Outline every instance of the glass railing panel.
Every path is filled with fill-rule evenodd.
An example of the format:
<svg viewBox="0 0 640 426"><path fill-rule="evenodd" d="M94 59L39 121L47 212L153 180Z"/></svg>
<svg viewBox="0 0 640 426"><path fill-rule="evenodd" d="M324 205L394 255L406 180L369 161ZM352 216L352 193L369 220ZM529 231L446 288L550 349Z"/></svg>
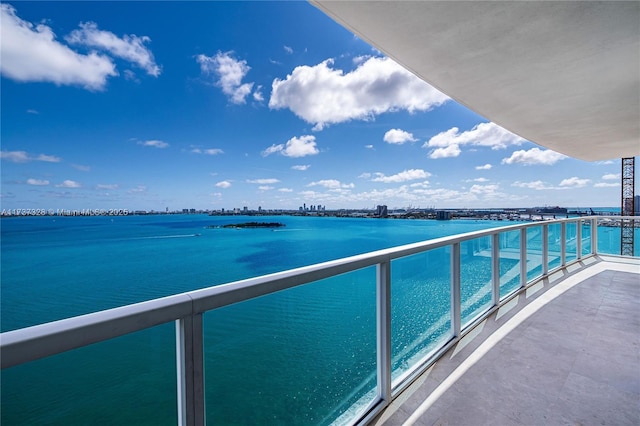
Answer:
<svg viewBox="0 0 640 426"><path fill-rule="evenodd" d="M561 264L561 225L558 223L548 225L548 270L550 271L560 266Z"/></svg>
<svg viewBox="0 0 640 426"><path fill-rule="evenodd" d="M295 425L328 424L343 416L352 417L376 398L376 268L369 268L318 281L207 312L203 315L206 418L208 424L264 425L269 424Z"/></svg>
<svg viewBox="0 0 640 426"><path fill-rule="evenodd" d="M566 261L567 263L577 259L577 223L575 222L566 222Z"/></svg>
<svg viewBox="0 0 640 426"><path fill-rule="evenodd" d="M620 255L621 245L621 236L620 219L605 218L607 219L598 219L598 253L603 254Z"/></svg>
<svg viewBox="0 0 640 426"><path fill-rule="evenodd" d="M166 324L6 369L1 373L1 405L0 424L5 425L173 425L177 424L175 324L171 323Z"/></svg>
<svg viewBox="0 0 640 426"><path fill-rule="evenodd" d="M500 244L499 248L500 258L500 297L501 299L520 287L520 230L501 232L499 238Z"/></svg>
<svg viewBox="0 0 640 426"><path fill-rule="evenodd" d="M591 225L591 220L586 220L582 221L581 230L582 236L581 234L582 242L581 241L582 248L581 255L584 256L590 255L592 251Z"/></svg>
<svg viewBox="0 0 640 426"><path fill-rule="evenodd" d="M539 277L542 276L543 257L542 250L542 225L538 226L530 227L526 229L527 241L526 247L527 249L527 283Z"/></svg>
<svg viewBox="0 0 640 426"><path fill-rule="evenodd" d="M461 325L463 329L476 317L487 310L492 307L492 272L491 249L491 237L488 236L465 241L460 244L461 272L460 278L461 286Z"/></svg>
<svg viewBox="0 0 640 426"><path fill-rule="evenodd" d="M424 252L391 261L392 327L392 378L395 379L414 367L418 361L447 342L452 337L451 324L450 246Z"/></svg>
<svg viewBox="0 0 640 426"><path fill-rule="evenodd" d="M621 235L622 237L621 220L618 218L606 218L598 220L598 243L598 253L600 254L621 255ZM640 257L640 228L640 220L634 220L634 238L635 242L634 247L634 257Z"/></svg>

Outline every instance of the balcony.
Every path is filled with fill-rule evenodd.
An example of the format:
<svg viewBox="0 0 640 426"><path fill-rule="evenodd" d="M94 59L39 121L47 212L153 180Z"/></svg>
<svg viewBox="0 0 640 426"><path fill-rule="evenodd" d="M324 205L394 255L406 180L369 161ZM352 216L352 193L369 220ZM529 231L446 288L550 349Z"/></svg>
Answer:
<svg viewBox="0 0 640 426"><path fill-rule="evenodd" d="M228 315L231 309L256 298L290 294L310 286L331 286L332 280L343 277L365 289L351 295L371 298L372 327L362 326L360 336L354 333L352 342L373 342L370 346L353 343L348 350L364 350L371 362L354 372L350 387L308 389L309 396L336 392L335 403L306 424L483 424L526 424L605 421L620 424L635 424L639 421L640 367L638 329L639 320L640 262L638 258L622 258L604 250L602 230L615 231L611 218L589 217L520 224L451 236L373 252L22 329L1 333L0 344L2 369L16 367L28 370L31 361L62 353L82 351L85 346L171 323L175 323L176 415L179 424L192 425L222 423L212 412L226 401L207 397L207 388L215 386L215 376L205 367L212 347L226 342L211 341L211 315ZM318 352L311 354L320 358L329 345L311 331L286 345L308 345ZM415 302L402 312L396 308L401 297ZM286 374L286 362L273 369L274 376ZM335 306L321 306L330 322ZM337 369L328 374L338 380L343 373ZM291 400L291 411L306 404ZM411 325L417 325L412 333L403 333ZM228 407L237 412L245 407ZM273 395L277 400L290 396ZM241 377L235 385L242 388ZM592 389L599 391L594 399Z"/></svg>
<svg viewBox="0 0 640 426"><path fill-rule="evenodd" d="M489 425L596 424L634 425L640 423L640 336L640 262L636 259L625 259L617 257L595 256L575 264L538 282L487 317L422 374L383 411L371 424L378 425Z"/></svg>

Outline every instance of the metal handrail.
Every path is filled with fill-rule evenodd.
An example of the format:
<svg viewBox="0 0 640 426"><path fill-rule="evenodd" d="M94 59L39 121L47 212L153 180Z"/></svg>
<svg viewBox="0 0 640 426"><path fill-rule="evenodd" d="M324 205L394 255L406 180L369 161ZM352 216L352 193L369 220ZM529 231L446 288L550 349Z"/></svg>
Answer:
<svg viewBox="0 0 640 426"><path fill-rule="evenodd" d="M204 391L202 357L202 314L207 311L372 266L377 267L378 400L369 414L388 404L391 398L390 321L390 302L389 293L391 261L400 258L451 245L452 320L453 340L460 338L460 243L491 235L493 246L501 233L520 230L521 288L527 285L526 268L526 232L528 228L542 226L543 235L547 235L549 225L561 224L561 265L551 271L547 270L548 244L543 242L543 276L565 266L566 238L566 223L577 223L577 238L581 238L581 223L591 223L591 255L597 254L597 221L609 216L593 216L586 218L571 218L518 224L444 237L358 255L175 295L2 333L0 337L1 369L6 368L110 339L176 320L176 336L178 371L178 402L179 420L181 424L204 424ZM499 305L499 272L496 273L499 251L492 248L492 287L494 307ZM577 243L576 261L583 259L579 242ZM636 217L616 216L615 220L640 219Z"/></svg>

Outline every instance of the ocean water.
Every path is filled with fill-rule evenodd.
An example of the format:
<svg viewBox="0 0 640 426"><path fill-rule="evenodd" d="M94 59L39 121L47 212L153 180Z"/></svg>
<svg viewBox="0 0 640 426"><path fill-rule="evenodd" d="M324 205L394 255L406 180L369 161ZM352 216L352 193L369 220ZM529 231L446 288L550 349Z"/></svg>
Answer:
<svg viewBox="0 0 640 426"><path fill-rule="evenodd" d="M1 274L0 325L5 331L274 272L417 241L509 224L495 221L454 221L390 220L319 217L211 217L203 215L164 215L156 216L6 218L1 220ZM328 424L339 418L348 408L366 401L375 387L375 268L369 268L209 312L204 314L206 415L208 424L238 425L273 424L291 425ZM176 424L175 355L174 324L168 324L5 370L1 377L1 424L21 424L147 424ZM392 313L394 378L401 374L412 362L446 338L449 328L449 250L440 249L393 262L392 266ZM487 238L463 244L463 321L469 321L490 302L490 261L479 254L490 245ZM506 293L518 283L518 261L509 257L509 250L519 245L518 232L501 242L501 286ZM206 226L257 220L284 222L284 229L210 229ZM599 244L616 245L614 227L599 230ZM530 248L535 246L540 233L527 234Z"/></svg>

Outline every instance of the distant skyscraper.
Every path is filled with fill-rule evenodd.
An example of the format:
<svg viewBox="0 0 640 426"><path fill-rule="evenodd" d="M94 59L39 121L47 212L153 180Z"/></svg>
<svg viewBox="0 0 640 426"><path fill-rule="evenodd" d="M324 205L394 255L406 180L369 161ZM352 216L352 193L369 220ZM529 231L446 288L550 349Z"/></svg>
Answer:
<svg viewBox="0 0 640 426"><path fill-rule="evenodd" d="M388 210L386 205L378 205L376 209L376 216L379 217L387 217L388 215Z"/></svg>

